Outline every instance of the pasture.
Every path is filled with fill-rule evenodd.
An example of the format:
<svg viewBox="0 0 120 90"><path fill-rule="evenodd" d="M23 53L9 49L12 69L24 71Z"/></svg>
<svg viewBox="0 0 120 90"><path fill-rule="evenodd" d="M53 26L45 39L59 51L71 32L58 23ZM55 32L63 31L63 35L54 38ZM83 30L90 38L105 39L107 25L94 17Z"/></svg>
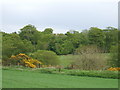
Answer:
<svg viewBox="0 0 120 90"><path fill-rule="evenodd" d="M49 74L37 72L21 70L9 70L11 69L5 70L3 68L3 80L2 82L3 88L117 88L118 86L118 79L114 79L100 78L95 77L73 76L67 75L53 74Z"/></svg>

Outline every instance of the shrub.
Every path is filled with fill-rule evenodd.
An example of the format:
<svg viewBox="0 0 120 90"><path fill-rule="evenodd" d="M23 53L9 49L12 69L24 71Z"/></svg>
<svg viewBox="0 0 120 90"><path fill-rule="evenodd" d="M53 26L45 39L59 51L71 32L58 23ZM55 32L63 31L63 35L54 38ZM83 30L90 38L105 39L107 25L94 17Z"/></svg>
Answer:
<svg viewBox="0 0 120 90"><path fill-rule="evenodd" d="M105 58L103 54L102 52L101 54L102 50L101 49L94 45L90 45L88 46L84 46L80 47L76 50L76 54L80 55L79 56L79 58L78 58L72 62L73 65L80 69L85 70L100 70L105 68L106 66Z"/></svg>
<svg viewBox="0 0 120 90"><path fill-rule="evenodd" d="M108 60L108 64L112 67L119 67L120 61L119 59L118 61L118 45L114 46L112 46L110 52L110 57L112 57Z"/></svg>
<svg viewBox="0 0 120 90"><path fill-rule="evenodd" d="M36 58L34 59L40 60L46 65L55 65L59 64L58 56L56 55L57 54L52 51L43 50L39 50L31 54L31 57Z"/></svg>
<svg viewBox="0 0 120 90"><path fill-rule="evenodd" d="M12 55L9 60L8 60L11 65L22 65L28 67L34 68L38 67L39 64L43 64L41 62L28 56L24 54L21 53L15 56Z"/></svg>
<svg viewBox="0 0 120 90"><path fill-rule="evenodd" d="M120 67L116 67L116 68L111 67L106 70L111 71L120 71Z"/></svg>

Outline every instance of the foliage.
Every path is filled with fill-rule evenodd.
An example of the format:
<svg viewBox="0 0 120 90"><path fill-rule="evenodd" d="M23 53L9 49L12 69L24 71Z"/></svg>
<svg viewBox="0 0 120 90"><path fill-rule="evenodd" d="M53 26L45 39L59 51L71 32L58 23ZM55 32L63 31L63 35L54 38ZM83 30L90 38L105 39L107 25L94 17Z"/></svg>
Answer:
<svg viewBox="0 0 120 90"><path fill-rule="evenodd" d="M47 28L42 32L45 34L52 34L53 33L53 29L51 28Z"/></svg>
<svg viewBox="0 0 120 90"><path fill-rule="evenodd" d="M37 40L36 37L37 39L36 35L39 35L37 29L36 31L36 27L32 25L26 25L26 26L19 30L21 30L19 33L19 37L20 35L21 39L25 39L31 41L32 44L35 45L37 44Z"/></svg>
<svg viewBox="0 0 120 90"><path fill-rule="evenodd" d="M112 67L119 67L120 60L119 62L118 57L118 45L114 46L112 46L110 52L110 56L112 57L108 60L108 64Z"/></svg>
<svg viewBox="0 0 120 90"><path fill-rule="evenodd" d="M8 58L12 55L16 55L20 53L30 54L31 53L36 52L39 50L47 50L55 52L58 55L62 55L75 54L82 53L88 51L87 49L95 47L94 48L94 50L90 50L91 54L92 53L95 53L95 48L101 50L98 52L103 53L110 53L113 46L117 46L118 36L118 29L111 27L107 27L106 29L102 29L95 27L91 27L91 28L87 30L83 30L82 32L79 32L75 30L71 30L64 34L53 34L53 29L51 28L47 28L43 31L39 31L34 25L31 25L29 24L20 29L19 33L7 33L1 32L3 37L2 46L2 56L3 61L2 61L4 64L8 62ZM116 56L114 54L114 58L113 60L114 62ZM47 63L46 61L48 60L45 60L46 64ZM84 50L81 49L83 48ZM43 56L46 57L48 56ZM91 47L92 45L93 47ZM113 56L112 54L111 56ZM86 47L86 50L85 49Z"/></svg>
<svg viewBox="0 0 120 90"><path fill-rule="evenodd" d="M94 27L91 27L88 34L90 44L95 44L100 47L103 47L104 43L104 38L105 36L102 30L98 28Z"/></svg>
<svg viewBox="0 0 120 90"><path fill-rule="evenodd" d="M118 35L119 37L118 32L119 30L115 28L111 27L106 27L108 28L104 29L103 30L105 36L104 41L104 48L105 52L110 52L111 48L111 47L115 45L115 47L118 43Z"/></svg>
<svg viewBox="0 0 120 90"><path fill-rule="evenodd" d="M90 46L82 46L77 49L75 53L79 55L79 58L78 58L71 63L71 64L75 66L75 68L78 68L84 70L101 70L105 68L106 64L105 60L103 59L105 59L102 54L101 51L102 53L101 48L100 50L97 46L93 45L88 45Z"/></svg>
<svg viewBox="0 0 120 90"><path fill-rule="evenodd" d="M9 60L9 64L16 65L22 65L28 67L34 68L38 67L39 64L43 64L41 62L32 58L27 56L27 55L21 53L15 56L11 56Z"/></svg>
<svg viewBox="0 0 120 90"><path fill-rule="evenodd" d="M85 46L81 45L75 50L75 54L84 54L84 53L88 54L101 53L103 52L102 49L95 45L87 45Z"/></svg>
<svg viewBox="0 0 120 90"><path fill-rule="evenodd" d="M63 55L69 54L73 52L74 48L73 44L69 41L64 41L66 42L61 43L63 44L55 43L55 50L57 54L61 55L65 54Z"/></svg>
<svg viewBox="0 0 120 90"><path fill-rule="evenodd" d="M116 68L111 67L107 69L110 71L120 71L120 67L114 67Z"/></svg>
<svg viewBox="0 0 120 90"><path fill-rule="evenodd" d="M31 54L30 53L31 57L32 57L43 62L45 65L55 65L59 64L58 56L56 55L57 54L51 51L43 50L39 50L35 52Z"/></svg>
<svg viewBox="0 0 120 90"><path fill-rule="evenodd" d="M18 34L14 33L10 34L4 33L1 34L3 35L2 42L2 54L3 62L8 59L11 55L16 55L20 53L25 53L32 52L34 47L32 45L30 41L25 40L21 40L21 39Z"/></svg>

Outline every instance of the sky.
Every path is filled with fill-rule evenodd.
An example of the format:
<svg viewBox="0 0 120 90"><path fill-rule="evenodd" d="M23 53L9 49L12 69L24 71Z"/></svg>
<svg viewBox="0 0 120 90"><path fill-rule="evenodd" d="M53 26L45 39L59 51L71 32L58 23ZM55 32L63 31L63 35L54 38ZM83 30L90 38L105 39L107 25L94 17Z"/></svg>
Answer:
<svg viewBox="0 0 120 90"><path fill-rule="evenodd" d="M118 1L120 0L0 0L0 30L1 30L8 33L20 31L20 29L24 27L26 25L30 24L34 25L37 29L37 30L42 31L46 28L52 28L54 31L54 33L65 33L70 30L74 30L81 31L87 29L88 29L91 27L96 27L104 29L105 28L109 26L116 27L117 29L118 25Z"/></svg>

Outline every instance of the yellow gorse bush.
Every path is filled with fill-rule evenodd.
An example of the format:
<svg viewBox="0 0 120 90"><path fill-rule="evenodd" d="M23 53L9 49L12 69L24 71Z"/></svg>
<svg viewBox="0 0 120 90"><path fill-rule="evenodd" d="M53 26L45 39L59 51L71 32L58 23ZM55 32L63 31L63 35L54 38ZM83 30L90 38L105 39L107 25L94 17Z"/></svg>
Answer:
<svg viewBox="0 0 120 90"><path fill-rule="evenodd" d="M19 64L24 66L32 68L36 68L38 65L43 64L43 63L39 61L28 56L22 53L19 54L15 56L12 55L10 58L10 59L15 60L17 60Z"/></svg>
<svg viewBox="0 0 120 90"><path fill-rule="evenodd" d="M110 71L120 71L120 67L111 67L106 70Z"/></svg>
<svg viewBox="0 0 120 90"><path fill-rule="evenodd" d="M33 64L27 61L25 61L25 66L27 67L36 68L36 65Z"/></svg>
<svg viewBox="0 0 120 90"><path fill-rule="evenodd" d="M39 61L34 59L23 59L22 62L25 63L26 68L27 67L36 68L37 64L43 64Z"/></svg>

